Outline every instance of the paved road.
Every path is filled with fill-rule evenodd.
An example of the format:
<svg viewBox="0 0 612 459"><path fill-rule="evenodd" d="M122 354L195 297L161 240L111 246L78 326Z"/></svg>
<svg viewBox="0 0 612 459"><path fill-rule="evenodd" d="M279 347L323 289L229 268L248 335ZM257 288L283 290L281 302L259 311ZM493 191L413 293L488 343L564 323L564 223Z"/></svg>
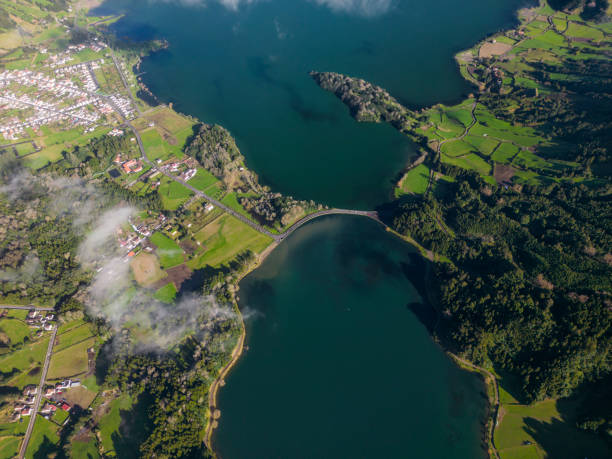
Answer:
<svg viewBox="0 0 612 459"><path fill-rule="evenodd" d="M316 218L327 215L354 215L367 217L375 220L382 224L382 221L380 220L376 211L364 211L345 209L338 209L334 208L334 209L323 210L307 215L295 223L284 232L279 235L275 235L275 240L279 242L283 240L303 225Z"/></svg>
<svg viewBox="0 0 612 459"><path fill-rule="evenodd" d="M79 115L76 115L69 110L76 110L72 107L62 110L57 110L52 108L40 106L35 103L21 100L8 96L4 95L0 97L0 99L5 99L11 101L28 105L37 109L59 115L64 116L75 118L91 123L94 121L90 119Z"/></svg>
<svg viewBox="0 0 612 459"><path fill-rule="evenodd" d="M126 90L129 97L130 98L135 109L138 112L139 116L143 116L141 111L140 108L136 102L131 91L126 79L121 69L113 50L109 46L109 48L113 62Z"/></svg>
<svg viewBox="0 0 612 459"><path fill-rule="evenodd" d="M6 305L0 304L0 309L12 309L27 310L31 310L33 309L39 311L54 311L54 308L50 307L38 307L30 305L29 306L17 305Z"/></svg>
<svg viewBox="0 0 612 459"><path fill-rule="evenodd" d="M32 433L36 418L42 398L42 394L53 348L57 332L57 323L56 323L52 332L49 342L41 377L32 411L27 429L19 451L19 458L23 459Z"/></svg>

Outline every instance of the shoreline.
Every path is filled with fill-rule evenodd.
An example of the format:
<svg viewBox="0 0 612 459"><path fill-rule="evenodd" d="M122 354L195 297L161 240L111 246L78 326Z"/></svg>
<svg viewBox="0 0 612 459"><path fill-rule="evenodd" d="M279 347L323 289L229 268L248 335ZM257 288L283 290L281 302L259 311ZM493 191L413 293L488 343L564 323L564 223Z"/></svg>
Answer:
<svg viewBox="0 0 612 459"><path fill-rule="evenodd" d="M482 377L485 388L492 388L495 399L491 398L487 389L488 412L483 423L484 437L484 445L489 457L493 456L499 459L499 454L494 442L494 434L497 427L501 405L499 395L499 387L496 377L489 371L471 362L456 355L443 345L438 342L444 351L458 367L466 371L477 373ZM225 378L243 354L246 337L246 326L237 301L235 298L234 303L240 324L241 330L239 338L231 354L231 358L221 370L209 388L208 401L209 416L204 431L204 444L215 458L217 456L212 441L221 413L218 407L217 398L219 388L225 384ZM391 233L406 243L413 246L423 258L432 263L441 262L433 251L428 250L421 246L419 242L409 236L404 236L398 233L384 223L380 221L386 231ZM273 241L258 257L256 262L235 281L236 288L243 278L257 269L282 241ZM426 161L429 155L426 150L419 152L417 148L417 157L395 175L400 177L395 186L402 180L406 172ZM460 50L454 54L453 59L458 65L458 70L464 80L473 85L472 81L461 72L461 66L458 59L461 54L472 49L490 37L499 34L499 30L487 35L466 50ZM142 80L140 76L136 76L140 92L152 98L152 102L164 105ZM130 70L135 74L140 71L142 60L158 50L153 50L147 54L139 56L136 65ZM440 319L440 312L434 307L437 317L436 323L430 335L431 339L438 341L434 334ZM520 12L528 7L521 7L515 11L515 21L520 24ZM154 106L144 99L140 93L135 96L147 105ZM104 3L98 0L93 0L94 7ZM507 30L511 30L517 26L514 25Z"/></svg>
<svg viewBox="0 0 612 459"><path fill-rule="evenodd" d="M232 358L222 369L211 385L209 390L208 405L208 410L210 414L207 425L205 429L204 444L213 454L216 458L216 453L212 446L212 438L215 430L218 426L218 420L221 415L217 402L218 389L224 385L224 379L242 355L246 338L246 327L236 298L235 305L241 327L241 333L238 341L232 352ZM242 279L257 269L279 244L279 242L274 241L259 255L257 260L250 269L246 270L237 280L235 284L237 286ZM215 417L218 409L219 416Z"/></svg>

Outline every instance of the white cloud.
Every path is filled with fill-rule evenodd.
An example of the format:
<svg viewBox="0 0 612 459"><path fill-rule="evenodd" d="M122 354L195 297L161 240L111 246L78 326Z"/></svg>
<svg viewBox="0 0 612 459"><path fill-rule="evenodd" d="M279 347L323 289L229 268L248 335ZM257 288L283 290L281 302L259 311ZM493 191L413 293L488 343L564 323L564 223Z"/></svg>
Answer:
<svg viewBox="0 0 612 459"><path fill-rule="evenodd" d="M350 14L365 17L374 17L384 14L389 11L393 4L393 0L307 0L326 7L335 12ZM177 2L187 6L205 6L211 2L215 2L219 3L231 11L237 11L241 6L255 3L266 0L151 0L154 1L161 1L166 3Z"/></svg>
<svg viewBox="0 0 612 459"><path fill-rule="evenodd" d="M340 12L367 17L372 17L382 15L389 11L392 5L392 0L312 0L317 4L325 6L336 12Z"/></svg>

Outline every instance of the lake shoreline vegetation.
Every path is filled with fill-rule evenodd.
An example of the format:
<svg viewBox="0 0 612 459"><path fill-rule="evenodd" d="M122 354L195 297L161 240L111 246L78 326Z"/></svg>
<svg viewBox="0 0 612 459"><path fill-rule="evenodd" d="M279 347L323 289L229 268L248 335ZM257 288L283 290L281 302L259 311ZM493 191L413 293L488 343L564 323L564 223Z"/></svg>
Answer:
<svg viewBox="0 0 612 459"><path fill-rule="evenodd" d="M386 91L367 82L340 74L310 72L315 82L341 99L359 122L387 122L413 139L422 152L418 162L408 169L396 186L395 201L378 209L386 224L416 245L434 264L436 309L440 318L433 337L458 359L479 365L500 403L495 409L490 432L490 454L499 457L532 457L587 454L591 457L604 457L610 445L612 407L606 402L594 413L585 415L594 405L589 389L609 381L611 256L610 183L610 61L612 42L608 2L550 1L519 10L520 24L514 29L493 34L471 48L455 55L462 75L475 86L473 95L453 107L439 105L414 111L405 108ZM546 428L569 438L552 447ZM537 414L542 406L558 407L544 416Z"/></svg>
<svg viewBox="0 0 612 459"><path fill-rule="evenodd" d="M431 335L466 369L484 372L493 406L485 437L491 457L539 457L559 450L545 433L554 427L578 443L574 453L591 441L594 458L610 443L611 416L609 398L610 298L609 109L610 22L604 22L606 2L556 2L520 11L521 24L515 29L490 36L470 50L456 55L461 74L475 85L474 96L452 107L436 106L412 112L381 88L343 75L313 72L311 76L322 88L334 92L361 122L388 122L413 140L421 154L405 171L395 190L395 200L378 210L390 230L414 245L433 263L431 301L439 317ZM119 151L125 160L138 160L140 153L129 130L114 138L99 130L89 135L48 132L32 140L38 149L19 157L17 150L2 152L0 168L5 196L11 175L24 174L35 186L23 196L1 200L4 232L0 248L2 303L53 306L60 315L61 331L57 345L90 346L96 358L79 349L80 361L64 362L64 354L55 350L51 361L57 378L79 375L87 385L64 428L52 421L32 439L25 457L53 453L60 457L136 457L214 456L210 442L217 416L216 391L239 356L246 329L237 302L238 281L258 266L277 243L220 210L207 208L206 201L144 165L141 172L126 175L114 161ZM150 158L158 165L177 166L176 174L196 173L190 184L277 234L321 206L279 195L260 185L255 174L249 171L230 133L221 127L208 125L161 104L137 77L141 58L168 45L165 41L126 43L99 27L117 18L87 16L87 8L68 12L69 2L58 2L60 11L14 10L11 17L36 38L53 17L74 18L76 27L40 38L51 47L83 42L95 36L111 42L141 115L132 121ZM180 341L169 349L138 350L143 330L127 321L118 333L102 319L88 314L88 286L96 274L82 267L78 249L93 222L75 231L76 213L56 211L50 198L59 177L70 178L72 190L89 190L95 200L68 195L91 206L95 215L120 203L143 209L137 222L156 228L149 244L132 255L130 265L134 280L129 295L140 289L172 307L192 293L203 294L232 311L229 315L200 318ZM0 57L1 67L26 66L44 57L34 48L17 46ZM1 441L8 458L24 433L10 425ZM13 329L4 324L0 322L12 352L24 352ZM21 390L25 384L13 381L16 368L2 367L3 384ZM15 44L9 24L0 24L1 49ZM117 79L108 78L108 86L122 88Z"/></svg>

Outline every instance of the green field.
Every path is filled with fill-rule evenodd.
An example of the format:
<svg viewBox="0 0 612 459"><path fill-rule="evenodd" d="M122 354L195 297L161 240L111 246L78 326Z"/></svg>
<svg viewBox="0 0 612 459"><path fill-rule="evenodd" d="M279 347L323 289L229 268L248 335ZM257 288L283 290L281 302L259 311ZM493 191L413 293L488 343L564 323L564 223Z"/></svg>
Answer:
<svg viewBox="0 0 612 459"><path fill-rule="evenodd" d="M59 428L55 423L40 416L37 416L25 457L29 459L30 458L47 457L47 453L52 451L54 447L59 441L59 437L58 432Z"/></svg>
<svg viewBox="0 0 612 459"><path fill-rule="evenodd" d="M443 155L441 157L442 162L457 166L466 169L470 170L474 170L481 175L485 176L490 175L493 167L477 155L472 153L465 156L460 157L456 158Z"/></svg>
<svg viewBox="0 0 612 459"><path fill-rule="evenodd" d="M0 320L0 332L6 335L10 341L10 345L13 346L18 345L23 343L25 338L30 336L30 329L25 323L20 320L11 318L4 318Z"/></svg>
<svg viewBox="0 0 612 459"><path fill-rule="evenodd" d="M495 432L495 443L502 459L528 458L597 457L608 457L609 452L603 440L594 435L590 435L575 428L571 418L573 407L572 403L565 401L548 400L530 405L510 404L503 404L502 413L502 419Z"/></svg>
<svg viewBox="0 0 612 459"><path fill-rule="evenodd" d="M519 148L510 143L505 142L500 144L500 145L495 151L490 158L497 162L506 164L511 162L511 161L518 152Z"/></svg>
<svg viewBox="0 0 612 459"><path fill-rule="evenodd" d="M444 154L451 157L457 157L467 155L476 150L473 146L462 140L455 140L446 142L441 146L440 151Z"/></svg>
<svg viewBox="0 0 612 459"><path fill-rule="evenodd" d="M424 164L420 164L406 173L400 182L396 193L400 195L407 193L423 194L427 189L429 179L430 171L429 167Z"/></svg>
<svg viewBox="0 0 612 459"><path fill-rule="evenodd" d="M61 426L66 420L69 416L69 413L61 409L58 409L54 414L52 417L53 422Z"/></svg>
<svg viewBox="0 0 612 459"><path fill-rule="evenodd" d="M58 333L56 340L56 344L54 348L54 352L58 352L80 342L90 338L94 336L89 324L83 323L82 325L71 328L70 330L60 334Z"/></svg>
<svg viewBox="0 0 612 459"><path fill-rule="evenodd" d="M189 184L200 191L204 191L212 185L218 182L218 179L209 172L199 167L195 175L189 182Z"/></svg>
<svg viewBox="0 0 612 459"><path fill-rule="evenodd" d="M114 448L113 434L117 434L121 423L121 411L128 411L132 406L133 402L130 396L125 394L111 402L109 412L99 421L100 431L99 433L102 446L107 453L108 454L114 452Z"/></svg>
<svg viewBox="0 0 612 459"><path fill-rule="evenodd" d="M264 249L272 242L271 238L260 233L244 223L229 215L225 214L207 225L194 236L199 241L200 241L205 252L187 264L193 269L197 269L207 265L218 266L229 261L239 253L247 249L257 253L261 252Z"/></svg>
<svg viewBox="0 0 612 459"><path fill-rule="evenodd" d="M92 337L66 348L52 354L47 377L50 380L56 380L79 376L88 371L88 358L87 349L95 346L98 340L96 337Z"/></svg>
<svg viewBox="0 0 612 459"><path fill-rule="evenodd" d="M177 291L174 283L171 282L160 288L155 292L154 297L155 298L165 303L172 303L176 297Z"/></svg>
<svg viewBox="0 0 612 459"><path fill-rule="evenodd" d="M163 234L156 231L150 238L150 240L157 248L156 253L160 261L161 267L164 269L179 265L184 262L184 253L177 243Z"/></svg>
<svg viewBox="0 0 612 459"><path fill-rule="evenodd" d="M2 436L0 439L0 459L12 459L17 455L21 441L22 437L20 436Z"/></svg>
<svg viewBox="0 0 612 459"><path fill-rule="evenodd" d="M70 449L70 458L75 459L87 458L88 459L99 459L100 457L96 443L93 437L87 442L77 441L72 441Z"/></svg>
<svg viewBox="0 0 612 459"><path fill-rule="evenodd" d="M165 210L176 210L194 194L193 192L181 184L164 176L161 181L162 183L158 189L158 193L161 198Z"/></svg>
<svg viewBox="0 0 612 459"><path fill-rule="evenodd" d="M17 370L14 375L4 382L4 385L15 386L21 389L28 384L37 384L40 379L40 373L48 345L49 339L49 334L34 342L28 343L16 350L8 354L3 355L0 359L0 370L4 373L10 373L13 369Z"/></svg>
<svg viewBox="0 0 612 459"><path fill-rule="evenodd" d="M239 204L238 200L238 196L235 192L231 192L226 195L221 201L223 203L234 210L247 217L247 218L251 218L248 212Z"/></svg>

